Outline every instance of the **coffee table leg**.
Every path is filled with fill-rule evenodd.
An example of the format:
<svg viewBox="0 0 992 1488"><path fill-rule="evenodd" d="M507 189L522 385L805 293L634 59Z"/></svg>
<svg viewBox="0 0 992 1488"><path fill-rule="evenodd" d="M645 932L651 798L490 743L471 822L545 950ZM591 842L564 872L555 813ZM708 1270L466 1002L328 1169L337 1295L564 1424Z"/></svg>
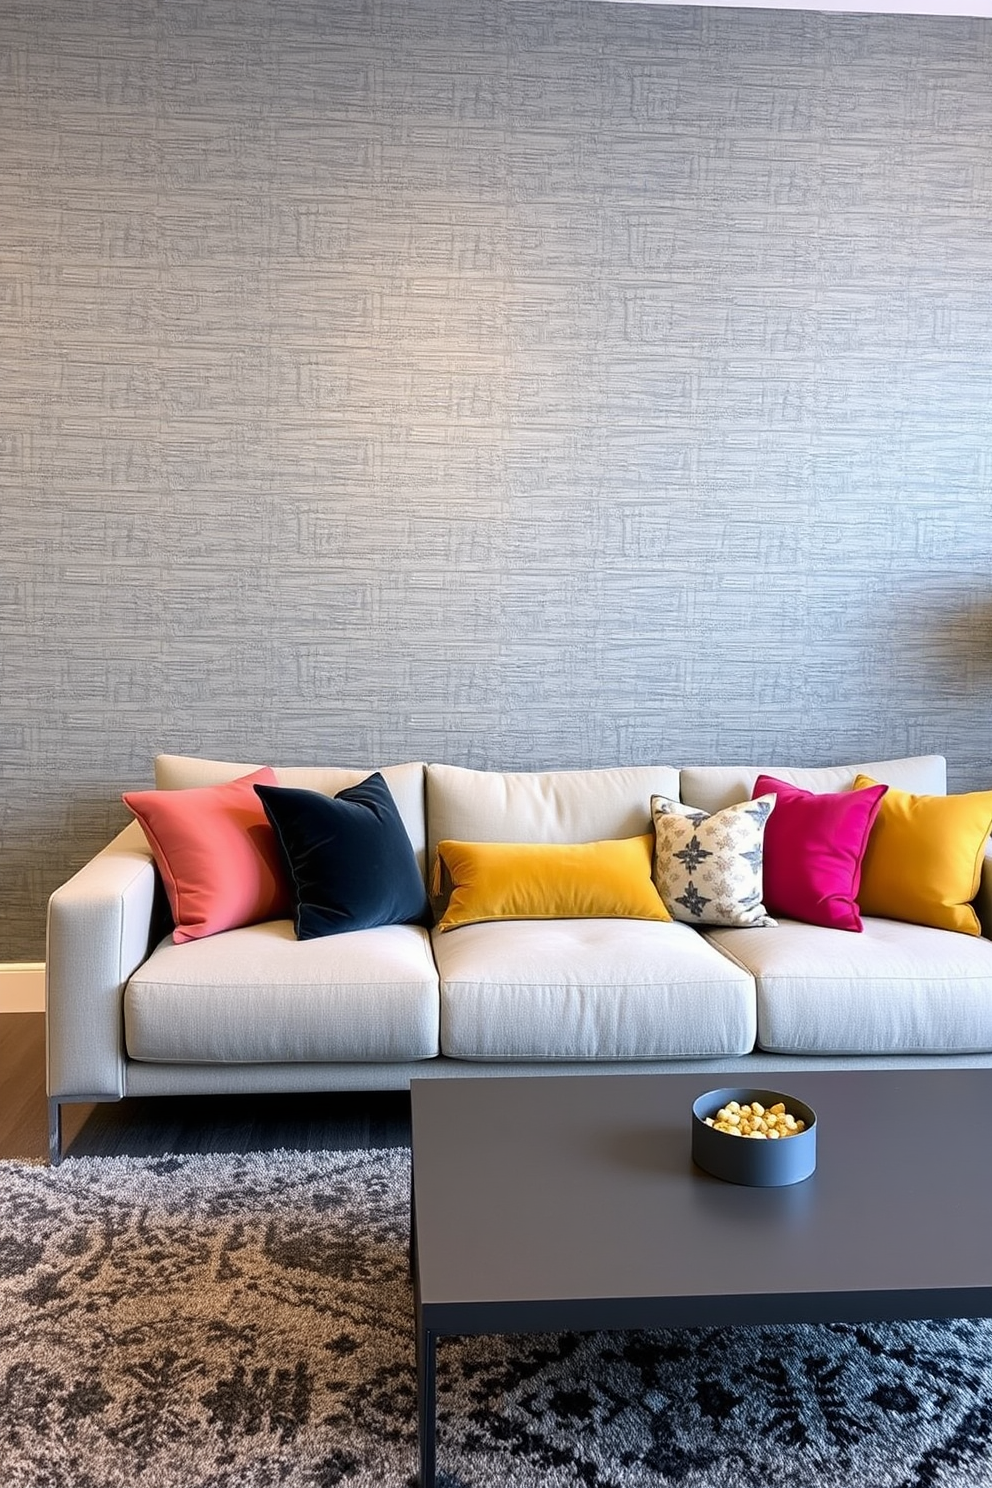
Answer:
<svg viewBox="0 0 992 1488"><path fill-rule="evenodd" d="M408 1254L411 1281L416 1281L416 1218L414 1188L411 1181L410 1218Z"/></svg>
<svg viewBox="0 0 992 1488"><path fill-rule="evenodd" d="M436 1335L431 1330L424 1328L418 1315L417 1324L418 1437L419 1445L419 1488L435 1488L436 1464Z"/></svg>

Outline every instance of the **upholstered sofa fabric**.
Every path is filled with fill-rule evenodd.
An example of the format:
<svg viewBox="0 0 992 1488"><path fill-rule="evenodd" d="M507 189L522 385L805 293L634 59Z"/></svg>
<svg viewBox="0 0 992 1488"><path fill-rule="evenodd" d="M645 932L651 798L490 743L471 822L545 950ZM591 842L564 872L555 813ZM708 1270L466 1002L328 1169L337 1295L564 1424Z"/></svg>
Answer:
<svg viewBox="0 0 992 1488"><path fill-rule="evenodd" d="M640 921L592 920L475 924L433 938L440 978L442 1053L462 1059L558 1059L607 1060L729 1056L750 1050L755 1039L755 1000L753 979L688 926Z"/></svg>
<svg viewBox="0 0 992 1488"><path fill-rule="evenodd" d="M957 1053L992 1050L992 940L865 916L861 934L783 920L774 936L750 929L707 931L708 938L754 976L756 986L758 1047L771 1052L877 1055L888 1054Z"/></svg>
<svg viewBox="0 0 992 1488"><path fill-rule="evenodd" d="M444 933L416 925L379 926L308 941L297 940L290 920L269 921L174 945L160 878L141 828L133 823L52 895L47 923L48 1073L53 1155L59 1153L58 1103L161 1094L408 1087L411 1078L620 1069L633 1073L675 1068L715 1078L833 1061L843 1066L897 1061L992 1065L992 858L987 857L975 901L982 937L866 915L860 935L786 920L777 926L709 929L682 923L594 918L467 924ZM428 885L440 839L489 843L586 843L652 832L651 797L664 796L711 813L748 799L761 772L817 793L850 790L859 774L904 791L938 796L946 791L946 765L939 755L820 768L649 765L605 770L504 773L413 762L380 768ZM265 765L160 756L154 767L162 790L221 784ZM364 780L378 768L275 767L277 784L332 795ZM444 892L431 898L435 924L444 908Z"/></svg>
<svg viewBox="0 0 992 1488"><path fill-rule="evenodd" d="M635 836L651 830L651 794L678 796L679 770L666 765L578 771L514 772L482 771L444 764L428 764L426 771L426 806L431 854L442 839L485 841L566 843Z"/></svg>
<svg viewBox="0 0 992 1488"><path fill-rule="evenodd" d="M244 928L179 947L164 941L130 977L123 998L126 1051L131 1059L176 1063L225 1063L387 1061L431 1058L438 1053L438 978L427 931L417 926L386 926L297 942L289 919Z"/></svg>
<svg viewBox="0 0 992 1488"><path fill-rule="evenodd" d="M852 789L859 774L871 776L874 780L899 789L928 794L946 794L946 760L941 756L932 755L888 760L869 764L816 767L790 767L772 764L761 766L686 766L680 772L680 800L712 813L736 802L749 799L759 775L771 775L801 789L817 792L834 792Z"/></svg>
<svg viewBox="0 0 992 1488"><path fill-rule="evenodd" d="M122 999L128 980L147 957L164 895L149 846L139 824L134 820L57 890L50 901L47 927L46 1002L47 1078L49 1095L106 1100L122 1099L126 1086L126 1055L123 1039Z"/></svg>

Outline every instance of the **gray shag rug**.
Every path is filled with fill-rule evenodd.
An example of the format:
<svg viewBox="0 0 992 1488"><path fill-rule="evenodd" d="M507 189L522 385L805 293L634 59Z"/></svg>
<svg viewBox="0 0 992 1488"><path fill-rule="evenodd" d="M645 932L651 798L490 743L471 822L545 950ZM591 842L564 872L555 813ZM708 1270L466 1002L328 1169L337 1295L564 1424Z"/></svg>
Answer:
<svg viewBox="0 0 992 1488"><path fill-rule="evenodd" d="M416 1480L415 1373L407 1247L409 1155L394 1151L132 1159L67 1159L59 1169L0 1162L0 1480L6 1488L409 1488ZM979 1488L992 1488L992 1324L955 1321L874 1326L785 1327L447 1340L439 1344L439 1484L446 1488Z"/></svg>

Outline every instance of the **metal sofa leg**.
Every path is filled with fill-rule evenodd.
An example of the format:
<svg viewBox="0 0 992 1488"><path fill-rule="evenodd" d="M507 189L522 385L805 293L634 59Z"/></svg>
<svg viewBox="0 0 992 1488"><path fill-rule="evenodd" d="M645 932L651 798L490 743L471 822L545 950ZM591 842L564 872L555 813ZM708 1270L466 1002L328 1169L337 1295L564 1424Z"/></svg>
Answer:
<svg viewBox="0 0 992 1488"><path fill-rule="evenodd" d="M52 1167L60 1165L62 1158L62 1130L61 1107L59 1100L50 1098L48 1102L49 1154L49 1162Z"/></svg>

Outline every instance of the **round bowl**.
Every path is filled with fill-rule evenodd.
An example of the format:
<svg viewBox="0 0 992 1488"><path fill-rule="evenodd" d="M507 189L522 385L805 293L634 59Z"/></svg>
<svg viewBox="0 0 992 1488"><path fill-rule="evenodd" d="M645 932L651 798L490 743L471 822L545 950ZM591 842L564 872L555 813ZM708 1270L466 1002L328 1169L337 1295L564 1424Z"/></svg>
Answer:
<svg viewBox="0 0 992 1488"><path fill-rule="evenodd" d="M811 1175L816 1167L816 1114L806 1103L790 1095L766 1089L744 1088L725 1088L706 1092L693 1103L691 1155L698 1166L717 1178L746 1186L777 1187L798 1183ZM781 1101L796 1118L805 1121L804 1132L777 1140L732 1136L706 1125L705 1117L715 1118L717 1112L734 1099L742 1105L757 1101L767 1108Z"/></svg>

